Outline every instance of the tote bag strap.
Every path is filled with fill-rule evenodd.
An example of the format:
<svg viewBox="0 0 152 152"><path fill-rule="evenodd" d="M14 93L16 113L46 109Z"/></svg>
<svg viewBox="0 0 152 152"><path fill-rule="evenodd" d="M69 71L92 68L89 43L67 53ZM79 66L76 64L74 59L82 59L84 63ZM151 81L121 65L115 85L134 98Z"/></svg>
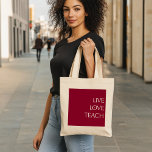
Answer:
<svg viewBox="0 0 152 152"><path fill-rule="evenodd" d="M79 46L74 59L72 64L69 77L78 78L79 74L81 60L82 52L82 48L83 47ZM95 46L95 67L94 78L103 78L102 69L101 59L97 49Z"/></svg>

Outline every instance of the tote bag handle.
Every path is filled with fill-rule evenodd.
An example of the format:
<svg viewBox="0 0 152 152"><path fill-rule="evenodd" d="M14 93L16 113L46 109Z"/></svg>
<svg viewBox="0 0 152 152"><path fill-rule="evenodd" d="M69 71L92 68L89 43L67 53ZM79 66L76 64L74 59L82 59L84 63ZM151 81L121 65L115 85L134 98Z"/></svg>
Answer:
<svg viewBox="0 0 152 152"><path fill-rule="evenodd" d="M72 64L69 77L76 78L78 78L79 74L81 60L82 52L82 48L83 47L79 46L74 59ZM102 67L101 60L100 56L96 47L95 48L95 67L94 78L103 78Z"/></svg>

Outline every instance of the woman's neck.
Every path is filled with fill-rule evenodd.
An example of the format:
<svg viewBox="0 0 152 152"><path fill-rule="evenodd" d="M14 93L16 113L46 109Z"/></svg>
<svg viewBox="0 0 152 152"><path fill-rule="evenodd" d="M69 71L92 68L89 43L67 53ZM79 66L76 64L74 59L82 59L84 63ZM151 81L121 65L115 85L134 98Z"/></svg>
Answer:
<svg viewBox="0 0 152 152"><path fill-rule="evenodd" d="M83 27L75 27L77 28L72 28L72 36L71 34L70 38L75 39L77 39L88 33L89 31L87 28Z"/></svg>

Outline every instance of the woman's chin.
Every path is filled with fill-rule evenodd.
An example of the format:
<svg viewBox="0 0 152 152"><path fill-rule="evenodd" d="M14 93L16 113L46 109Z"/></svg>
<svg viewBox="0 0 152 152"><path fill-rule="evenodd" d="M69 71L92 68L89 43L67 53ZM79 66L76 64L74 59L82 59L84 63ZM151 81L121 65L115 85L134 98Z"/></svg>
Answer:
<svg viewBox="0 0 152 152"><path fill-rule="evenodd" d="M79 25L74 25L71 24L67 25L71 28L74 28L78 26Z"/></svg>

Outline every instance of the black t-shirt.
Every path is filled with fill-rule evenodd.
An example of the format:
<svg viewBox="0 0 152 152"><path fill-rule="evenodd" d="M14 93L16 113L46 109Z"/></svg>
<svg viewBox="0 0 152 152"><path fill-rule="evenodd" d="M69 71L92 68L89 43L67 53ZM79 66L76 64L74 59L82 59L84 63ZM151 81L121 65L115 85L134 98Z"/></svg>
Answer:
<svg viewBox="0 0 152 152"><path fill-rule="evenodd" d="M52 95L52 96L56 94L60 95L60 77L69 77L70 71L71 66L76 53L81 41L89 37L90 38L93 40L98 50L100 56L104 58L105 49L104 48L104 42L102 38L103 37L101 37L95 33L91 32L89 32L80 38L72 42L68 42L67 38L64 39L60 41L55 45L53 57L51 61L50 62L50 67L52 75L53 81L53 86L50 90L50 92ZM87 73L84 59L83 52L81 61L79 74L79 78L87 78ZM95 51L94 54L95 56Z"/></svg>

